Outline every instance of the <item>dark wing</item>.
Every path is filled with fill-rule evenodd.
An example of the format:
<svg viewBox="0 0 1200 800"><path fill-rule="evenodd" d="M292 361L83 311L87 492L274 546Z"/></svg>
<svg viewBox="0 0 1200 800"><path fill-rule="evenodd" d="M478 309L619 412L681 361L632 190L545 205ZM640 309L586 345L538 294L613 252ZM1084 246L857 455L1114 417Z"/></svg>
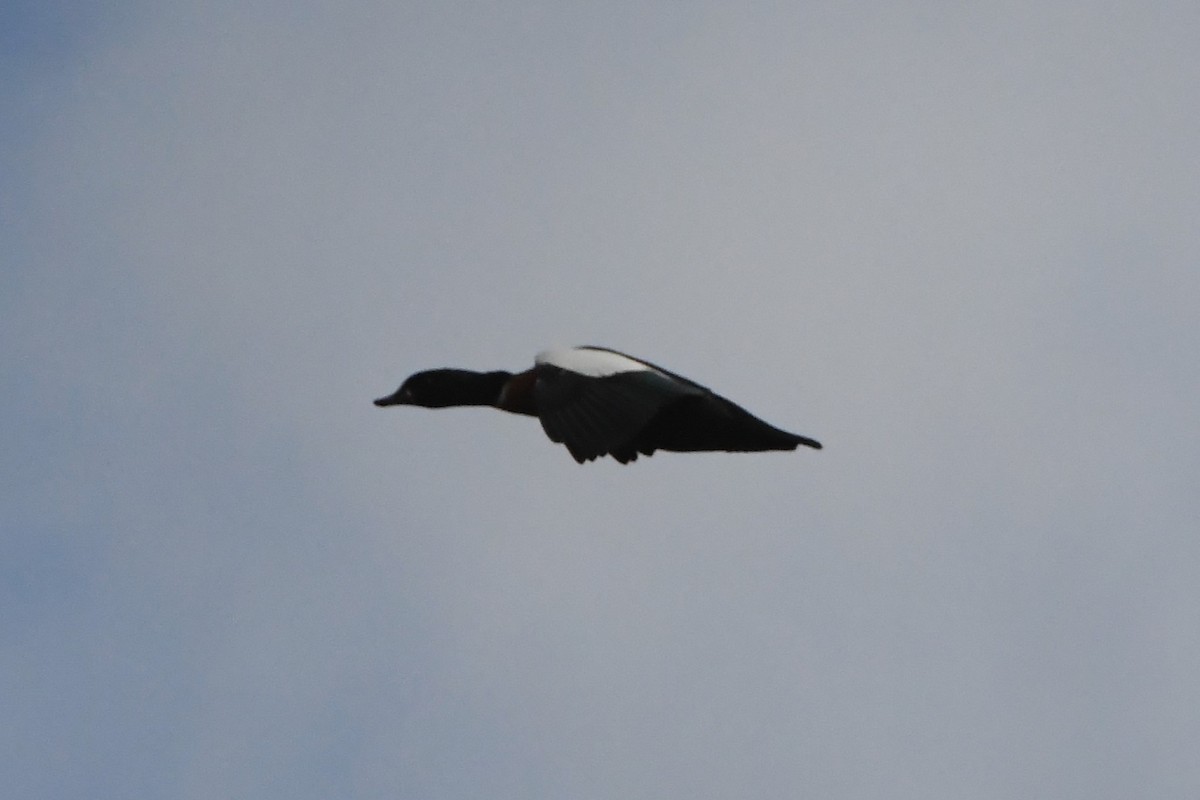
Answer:
<svg viewBox="0 0 1200 800"><path fill-rule="evenodd" d="M549 365L540 365L537 369L535 395L539 418L548 437L554 442L564 444L577 462L581 463L609 454L623 463L636 459L638 453L633 441L662 407L683 397L703 393L702 389L673 381L669 376L650 370L619 373L599 378L584 376Z"/></svg>

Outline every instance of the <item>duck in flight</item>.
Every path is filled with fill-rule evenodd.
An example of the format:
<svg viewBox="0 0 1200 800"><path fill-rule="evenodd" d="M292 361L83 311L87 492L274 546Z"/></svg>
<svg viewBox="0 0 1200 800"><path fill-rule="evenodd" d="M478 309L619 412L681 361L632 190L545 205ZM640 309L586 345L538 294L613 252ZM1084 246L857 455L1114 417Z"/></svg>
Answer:
<svg viewBox="0 0 1200 800"><path fill-rule="evenodd" d="M681 452L712 451L745 452L794 450L799 444L819 450L823 446L816 440L777 429L729 400L692 381L650 363L610 349L588 346L540 352L532 369L515 374L506 371L478 372L459 369L436 369L413 374L392 394L374 401L375 406L411 405L429 408L485 405L538 418L551 441L565 445L578 464L609 455L624 465L657 450Z"/></svg>

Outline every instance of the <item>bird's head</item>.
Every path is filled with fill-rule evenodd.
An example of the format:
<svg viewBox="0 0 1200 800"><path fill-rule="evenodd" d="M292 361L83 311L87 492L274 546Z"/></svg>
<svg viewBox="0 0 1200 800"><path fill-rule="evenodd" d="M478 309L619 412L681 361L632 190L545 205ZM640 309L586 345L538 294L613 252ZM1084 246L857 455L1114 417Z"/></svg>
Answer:
<svg viewBox="0 0 1200 800"><path fill-rule="evenodd" d="M482 373L458 369L434 369L416 373L406 379L394 394L374 400L375 406L410 405L431 408L476 405L495 405L504 384L512 374L505 372Z"/></svg>

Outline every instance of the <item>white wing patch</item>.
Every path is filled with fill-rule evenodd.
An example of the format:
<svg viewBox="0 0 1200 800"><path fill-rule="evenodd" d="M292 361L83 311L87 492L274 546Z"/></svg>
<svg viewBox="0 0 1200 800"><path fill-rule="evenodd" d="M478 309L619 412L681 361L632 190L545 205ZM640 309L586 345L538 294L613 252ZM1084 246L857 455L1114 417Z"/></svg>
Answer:
<svg viewBox="0 0 1200 800"><path fill-rule="evenodd" d="M620 373L652 370L647 364L613 351L584 348L558 348L540 352L535 359L535 364L546 364L589 377L603 377Z"/></svg>

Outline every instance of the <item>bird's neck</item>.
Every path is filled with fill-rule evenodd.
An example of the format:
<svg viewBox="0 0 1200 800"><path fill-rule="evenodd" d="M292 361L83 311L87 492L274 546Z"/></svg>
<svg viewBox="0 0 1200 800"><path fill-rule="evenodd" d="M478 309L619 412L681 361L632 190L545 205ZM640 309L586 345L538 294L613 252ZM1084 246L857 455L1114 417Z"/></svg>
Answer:
<svg viewBox="0 0 1200 800"><path fill-rule="evenodd" d="M507 381L512 377L511 373L504 371L496 371L483 373L463 370L457 371L453 405L461 406L488 406L499 407L501 403L501 396Z"/></svg>

